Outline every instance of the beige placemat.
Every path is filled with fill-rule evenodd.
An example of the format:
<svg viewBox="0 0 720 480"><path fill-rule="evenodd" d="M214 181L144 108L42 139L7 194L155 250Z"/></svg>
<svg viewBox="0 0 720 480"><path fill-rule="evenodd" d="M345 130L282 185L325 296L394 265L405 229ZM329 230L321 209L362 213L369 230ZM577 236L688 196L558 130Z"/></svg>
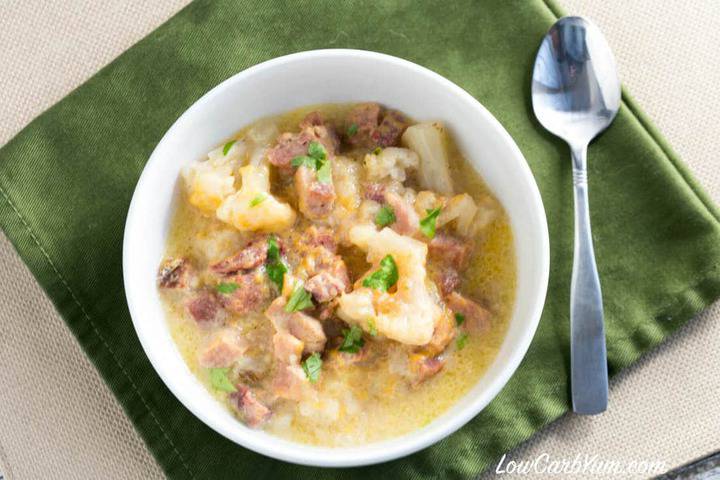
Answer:
<svg viewBox="0 0 720 480"><path fill-rule="evenodd" d="M0 472L13 479L84 478L142 479L162 478L162 473L111 394L5 237L0 235L0 432ZM506 460L532 460L545 452L551 459L573 459L578 453L612 461L661 460L669 469L720 447L720 403L716 401L720 383L720 309L717 304L657 350L612 382L610 411L594 419L567 416L509 455ZM720 202L720 173L714 139L719 129L720 96L714 92L720 83L720 11L715 0L696 1L684 5L656 0L564 0L567 11L587 15L601 25L616 53L624 82L716 200ZM0 3L0 78L0 145L7 141L28 122L182 7L186 0L96 2L92 0L6 0ZM648 475L636 474L620 478L642 478Z"/></svg>

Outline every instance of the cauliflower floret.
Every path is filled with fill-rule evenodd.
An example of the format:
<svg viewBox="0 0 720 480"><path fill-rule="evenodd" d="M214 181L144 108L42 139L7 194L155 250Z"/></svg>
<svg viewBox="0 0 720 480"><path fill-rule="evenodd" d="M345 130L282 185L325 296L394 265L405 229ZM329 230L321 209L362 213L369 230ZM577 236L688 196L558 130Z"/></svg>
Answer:
<svg viewBox="0 0 720 480"><path fill-rule="evenodd" d="M374 265L369 272L374 272L385 255L392 255L398 270L398 279L395 292L387 292L362 286L363 279L358 280L352 293L344 294L339 299L338 315L347 322L360 325L364 330L371 331L372 327L389 338L410 345L426 345L431 339L436 323L444 313L428 291L426 267L427 248L426 243L398 234L387 227L378 232L372 225L358 225L350 230L350 241L367 252L367 260Z"/></svg>
<svg viewBox="0 0 720 480"><path fill-rule="evenodd" d="M336 156L332 163L332 177L337 195L336 204L336 210L342 209L346 213L350 213L356 210L360 203L359 165L354 161L346 157Z"/></svg>
<svg viewBox="0 0 720 480"><path fill-rule="evenodd" d="M288 204L280 202L270 193L269 170L266 165L247 165L239 170L242 180L242 184L239 191L225 199L217 210L217 217L221 220L242 231L253 231L278 232L289 227L295 222L296 213Z"/></svg>
<svg viewBox="0 0 720 480"><path fill-rule="evenodd" d="M182 170L182 174L187 190L189 203L207 214L213 214L225 198L234 192L234 184L235 178L233 174L236 165L243 160L246 148L244 142L235 142L225 155L223 151L224 147L220 147L208 153L208 160L193 163Z"/></svg>
<svg viewBox="0 0 720 480"><path fill-rule="evenodd" d="M478 207L472 197L465 193L450 198L438 217L437 224L438 227L442 226L454 220L455 220L455 231L462 236L467 237L471 236L475 233L477 224L474 220L478 211Z"/></svg>
<svg viewBox="0 0 720 480"><path fill-rule="evenodd" d="M389 147L382 150L377 154L372 153L365 156L365 169L368 180L373 181L379 181L388 178L401 182L404 182L406 178L406 169L412 168L415 169L419 166L419 156L413 151L405 148Z"/></svg>

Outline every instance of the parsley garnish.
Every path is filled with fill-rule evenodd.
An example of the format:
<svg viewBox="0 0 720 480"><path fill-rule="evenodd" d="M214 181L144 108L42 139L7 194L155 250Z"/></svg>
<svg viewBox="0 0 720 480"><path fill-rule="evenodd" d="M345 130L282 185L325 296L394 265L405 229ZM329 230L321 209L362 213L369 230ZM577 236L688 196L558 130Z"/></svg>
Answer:
<svg viewBox="0 0 720 480"><path fill-rule="evenodd" d="M231 140L224 145L223 150L223 155L227 155L232 146L236 143L236 140Z"/></svg>
<svg viewBox="0 0 720 480"><path fill-rule="evenodd" d="M383 205L377 213L375 217L375 223L381 228L392 224L396 221L396 217L393 209L388 205Z"/></svg>
<svg viewBox="0 0 720 480"><path fill-rule="evenodd" d="M348 137L351 137L357 134L358 130L358 126L356 123L352 123L347 129L347 133Z"/></svg>
<svg viewBox="0 0 720 480"><path fill-rule="evenodd" d="M440 213L441 209L439 206L438 208L426 210L427 216L420 220L419 224L420 226L420 231L427 237L431 239L435 236L436 228L436 220Z"/></svg>
<svg viewBox="0 0 720 480"><path fill-rule="evenodd" d="M312 141L308 147L308 155L295 157L291 160L291 165L295 167L305 166L309 168L314 169L317 173L317 179L322 183L330 183L332 179L330 162L327 158L327 152L325 148L320 142Z"/></svg>
<svg viewBox="0 0 720 480"><path fill-rule="evenodd" d="M468 340L468 334L464 332L462 333L461 333L457 339L456 344L457 350L461 350L465 347Z"/></svg>
<svg viewBox="0 0 720 480"><path fill-rule="evenodd" d="M353 324L350 329L343 329L342 332L344 339L338 351L349 353L358 353L364 344L363 336L363 332L361 328Z"/></svg>
<svg viewBox="0 0 720 480"><path fill-rule="evenodd" d="M288 270L286 265L281 259L279 246L277 240L274 236L268 236L268 247L267 256L268 262L266 266L266 271L271 281L277 286L279 290L282 290L284 275Z"/></svg>
<svg viewBox="0 0 720 480"><path fill-rule="evenodd" d="M454 315L456 322L457 326L461 326L465 321L465 317L463 314L459 313L455 313Z"/></svg>
<svg viewBox="0 0 720 480"><path fill-rule="evenodd" d="M302 367L307 377L311 383L315 383L319 378L322 366L322 360L319 353L316 352L311 355L302 363Z"/></svg>
<svg viewBox="0 0 720 480"><path fill-rule="evenodd" d="M373 319L369 319L367 322L367 326L369 330L370 335L373 336L377 336L378 333L377 330L375 323Z"/></svg>
<svg viewBox="0 0 720 480"><path fill-rule="evenodd" d="M226 392L235 392L236 390L235 386L231 383L227 376L228 371L229 372L230 368L209 368L209 375L211 384L215 389Z"/></svg>
<svg viewBox="0 0 720 480"><path fill-rule="evenodd" d="M234 282L222 282L216 285L216 289L219 293L224 294L230 294L232 293L239 288L238 284Z"/></svg>
<svg viewBox="0 0 720 480"><path fill-rule="evenodd" d="M398 282L398 272L397 267L393 258L391 255L386 255L380 262L380 268L367 277L363 281L363 286L380 290L386 291Z"/></svg>
<svg viewBox="0 0 720 480"><path fill-rule="evenodd" d="M311 298L311 294L305 290L302 284L298 284L294 289L290 296L287 303L284 308L285 311L289 313L294 312L313 307L314 306Z"/></svg>
<svg viewBox="0 0 720 480"><path fill-rule="evenodd" d="M267 194L263 193L261 193L257 195L249 202L250 207L254 207L258 205L267 199Z"/></svg>
<svg viewBox="0 0 720 480"><path fill-rule="evenodd" d="M379 155L382 151L382 148L378 146L378 147L375 148L372 153L375 155Z"/></svg>

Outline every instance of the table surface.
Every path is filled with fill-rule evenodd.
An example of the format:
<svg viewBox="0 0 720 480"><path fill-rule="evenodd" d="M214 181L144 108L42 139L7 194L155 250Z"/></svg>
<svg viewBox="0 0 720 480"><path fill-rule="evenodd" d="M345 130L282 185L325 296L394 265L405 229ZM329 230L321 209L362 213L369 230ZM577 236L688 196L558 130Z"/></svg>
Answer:
<svg viewBox="0 0 720 480"><path fill-rule="evenodd" d="M108 389L4 235L0 237L0 366L0 479L53 478L76 479L96 478L133 479L163 478L163 474ZM679 331L670 340L612 380L609 411L593 418L567 415L506 456L508 461L532 460L545 453L550 459L571 460L580 455L611 461L661 461L666 471L715 451L720 445L720 401L720 306L718 302ZM566 12L589 16L601 27L616 53L622 80L716 202L720 202L720 171L715 140L720 130L720 48L720 11L715 0L670 3L660 0L563 0ZM188 0L98 2L91 0L6 0L0 4L0 91L6 92L0 106L0 145L8 141L22 127L180 9ZM637 473L622 478L644 478L649 475ZM482 478L495 477L494 466ZM43 382L36 381L42 371Z"/></svg>

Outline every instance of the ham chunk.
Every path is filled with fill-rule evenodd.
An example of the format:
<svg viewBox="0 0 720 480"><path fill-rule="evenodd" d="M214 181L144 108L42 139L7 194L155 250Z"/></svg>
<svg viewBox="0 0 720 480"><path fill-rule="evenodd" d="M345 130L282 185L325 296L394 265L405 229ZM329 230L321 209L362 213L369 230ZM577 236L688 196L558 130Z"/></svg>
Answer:
<svg viewBox="0 0 720 480"><path fill-rule="evenodd" d="M316 352L322 352L325 346L327 339L320 322L314 318L301 312L294 312L290 317L288 322L289 332L295 337L303 342L304 346L303 353L308 354Z"/></svg>
<svg viewBox="0 0 720 480"><path fill-rule="evenodd" d="M436 284L442 296L444 297L457 290L461 283L461 277L455 268L442 266L442 268L433 272L432 277Z"/></svg>
<svg viewBox="0 0 720 480"><path fill-rule="evenodd" d="M306 389L309 385L309 381L306 376L302 368L298 365L281 364L276 366L276 370L272 382L273 393L278 397L296 401L300 401L304 398Z"/></svg>
<svg viewBox="0 0 720 480"><path fill-rule="evenodd" d="M184 258L170 258L163 262L158 272L157 281L160 288L169 289L183 289L189 287L192 274L192 270L189 261Z"/></svg>
<svg viewBox="0 0 720 480"><path fill-rule="evenodd" d="M238 286L233 292L219 295L220 302L224 308L230 312L240 315L243 315L253 311L257 311L266 301L270 293L270 288L262 272L251 272L253 273L240 274L229 278L227 283L234 283Z"/></svg>
<svg viewBox="0 0 720 480"><path fill-rule="evenodd" d="M295 173L295 186L298 196L300 211L308 218L314 220L321 219L327 216L332 211L336 197L335 189L332 183L323 183L318 181L316 173L314 170L306 166L300 166Z"/></svg>
<svg viewBox="0 0 720 480"><path fill-rule="evenodd" d="M291 160L296 157L306 155L310 142L315 141L321 142L328 152L330 159L336 153L339 146L339 140L335 131L330 125L325 124L322 118L318 112L310 112L300 124L301 131L298 133L284 133L279 136L276 145L268 151L268 157L269 162L279 168L282 172L287 174L292 171Z"/></svg>
<svg viewBox="0 0 720 480"><path fill-rule="evenodd" d="M287 302L284 297L277 297L264 313L270 319L276 331L273 341L275 356L276 360L286 363L298 363L302 353L310 353L322 351L327 340L321 324L318 320L302 312L287 312L283 309Z"/></svg>
<svg viewBox="0 0 720 480"><path fill-rule="evenodd" d="M239 413L245 424L252 428L256 428L262 425L271 417L271 413L270 409L257 399L252 390L244 384L238 384L236 387L237 391L232 393L228 397L229 401L232 407Z"/></svg>
<svg viewBox="0 0 720 480"><path fill-rule="evenodd" d="M203 327L207 327L216 325L220 319L220 310L221 306L216 296L210 292L202 292L198 294L187 303L187 309L197 324Z"/></svg>
<svg viewBox="0 0 720 480"><path fill-rule="evenodd" d="M327 271L322 271L309 279L305 284L306 290L310 292L315 300L320 303L328 302L347 290L349 283L346 272L342 275L336 276Z"/></svg>
<svg viewBox="0 0 720 480"><path fill-rule="evenodd" d="M371 102L358 105L350 111L346 119L346 138L348 143L353 146L369 148L380 146L385 147L397 145L402 134L408 125L408 121L400 112L389 110L383 112L379 104Z"/></svg>
<svg viewBox="0 0 720 480"><path fill-rule="evenodd" d="M246 341L241 337L240 333L237 329L230 327L225 327L212 335L204 349L200 352L199 361L200 366L204 368L223 368L230 367L236 361L241 358L248 348Z"/></svg>
<svg viewBox="0 0 720 480"><path fill-rule="evenodd" d="M432 354L436 355L442 352L452 340L455 336L456 332L456 320L450 315L445 315L439 316L437 321L430 341L424 348Z"/></svg>
<svg viewBox="0 0 720 480"><path fill-rule="evenodd" d="M412 236L418 231L420 219L412 206L404 199L395 193L387 192L384 196L387 204L393 209L396 220L390 227L401 235Z"/></svg>
<svg viewBox="0 0 720 480"><path fill-rule="evenodd" d="M251 270L263 264L267 258L268 244L266 236L252 241L237 253L215 264L210 267L214 272L222 274L236 273L241 270Z"/></svg>
<svg viewBox="0 0 720 480"><path fill-rule="evenodd" d="M472 240L465 240L443 233L437 233L429 244L429 252L430 256L451 267L458 271L462 271L468 266L474 247Z"/></svg>
<svg viewBox="0 0 720 480"><path fill-rule="evenodd" d="M453 312L458 313L464 316L465 320L461 326L469 332L474 334L487 332L490 328L492 315L490 311L484 308L477 303L456 292L452 292L445 300L446 304Z"/></svg>
<svg viewBox="0 0 720 480"><path fill-rule="evenodd" d="M335 254L337 250L337 245L332 230L324 227L319 227L312 225L306 229L300 241L303 245L311 248L314 247L322 247Z"/></svg>
<svg viewBox="0 0 720 480"><path fill-rule="evenodd" d="M387 187L385 184L372 182L365 184L364 189L364 199L372 200L379 203L383 203L385 200L385 194Z"/></svg>
<svg viewBox="0 0 720 480"><path fill-rule="evenodd" d="M415 388L441 371L446 363L445 360L435 357L430 358L426 358L416 363L416 376L412 383Z"/></svg>

